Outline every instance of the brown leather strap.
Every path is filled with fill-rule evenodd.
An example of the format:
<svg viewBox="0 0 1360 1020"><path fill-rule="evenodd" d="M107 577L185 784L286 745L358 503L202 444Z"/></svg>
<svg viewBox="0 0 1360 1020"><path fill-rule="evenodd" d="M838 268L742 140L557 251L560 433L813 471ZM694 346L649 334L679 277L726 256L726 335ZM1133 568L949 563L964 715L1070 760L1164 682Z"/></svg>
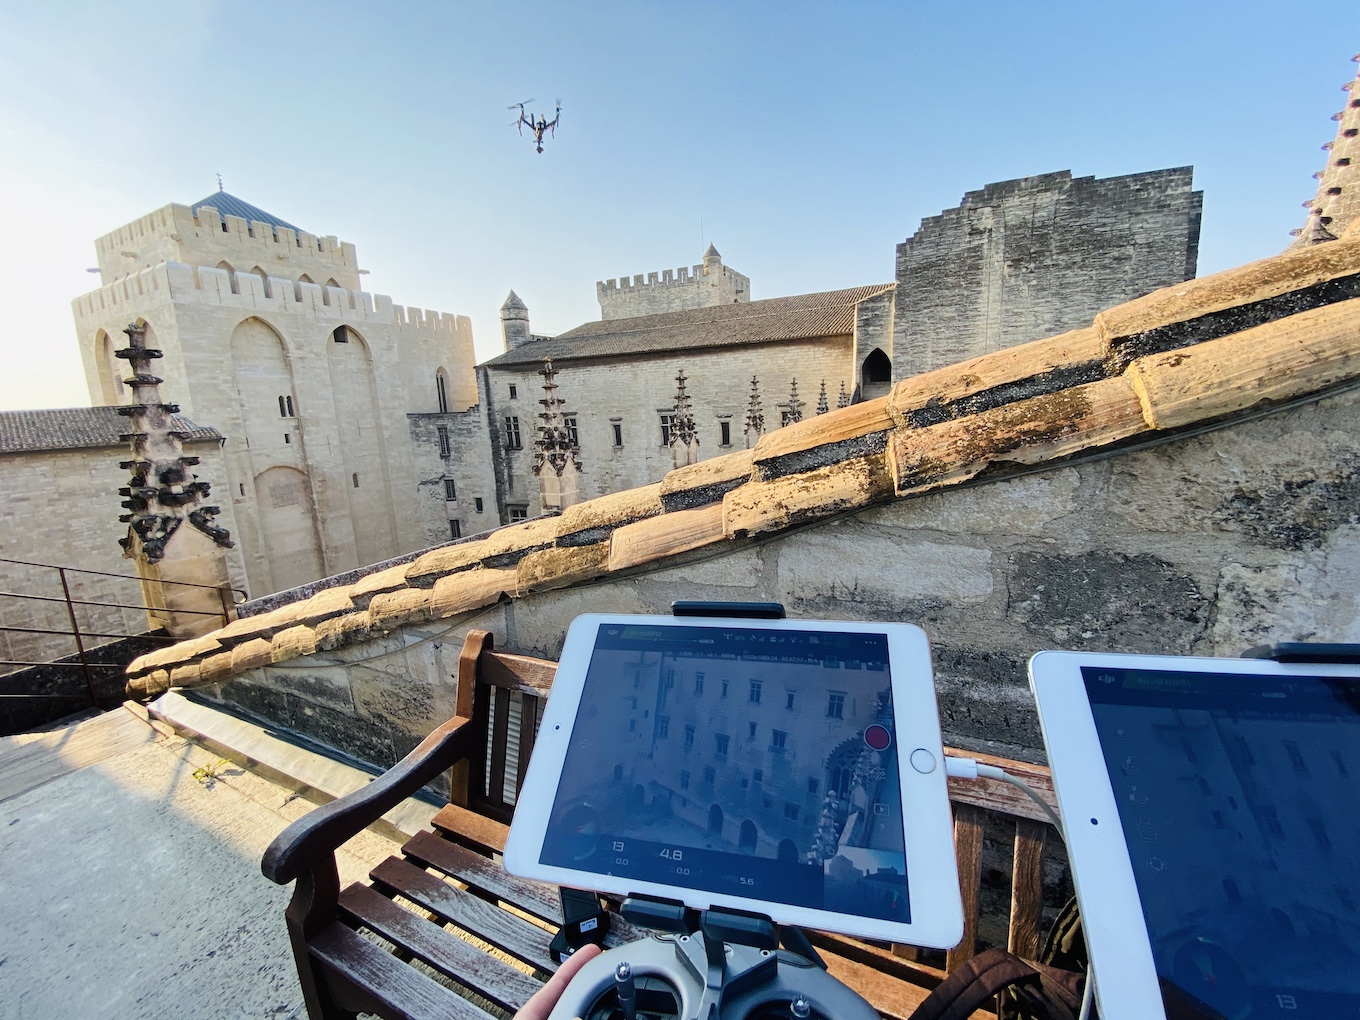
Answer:
<svg viewBox="0 0 1360 1020"><path fill-rule="evenodd" d="M964 1020L1004 989L1014 989L1020 1001L1034 1015L1045 1016L1052 1020L1073 1020L1080 1010L1080 983L1083 976L1028 962L1002 949L989 949L959 965L912 1013L910 1020Z"/></svg>

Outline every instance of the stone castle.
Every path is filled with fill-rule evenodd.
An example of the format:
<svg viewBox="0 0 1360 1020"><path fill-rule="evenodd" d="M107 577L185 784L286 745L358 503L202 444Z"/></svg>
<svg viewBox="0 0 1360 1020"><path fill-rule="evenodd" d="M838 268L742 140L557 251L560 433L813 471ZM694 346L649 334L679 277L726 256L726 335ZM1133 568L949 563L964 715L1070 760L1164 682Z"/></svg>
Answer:
<svg viewBox="0 0 1360 1020"><path fill-rule="evenodd" d="M156 370L187 417L214 425L224 436L225 477L213 480L221 507L220 523L238 538L243 554L241 586L254 594L275 592L483 529L474 510L495 497L481 457L455 456L454 442L480 435L470 320L463 316L403 308L362 290L356 248L331 236L316 236L221 191L192 206L170 204L96 240L102 286L72 302L79 345L93 404L127 404L131 399L116 352L129 322L145 328L147 346L164 352Z"/></svg>

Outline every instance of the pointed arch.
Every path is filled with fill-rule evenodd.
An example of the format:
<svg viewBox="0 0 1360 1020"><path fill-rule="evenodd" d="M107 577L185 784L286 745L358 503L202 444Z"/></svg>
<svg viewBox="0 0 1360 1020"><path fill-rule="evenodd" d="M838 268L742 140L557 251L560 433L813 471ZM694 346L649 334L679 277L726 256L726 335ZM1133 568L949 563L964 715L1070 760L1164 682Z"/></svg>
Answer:
<svg viewBox="0 0 1360 1020"><path fill-rule="evenodd" d="M344 486L354 537L355 566L363 566L383 561L398 553L395 521L387 459L380 421L381 410L379 405L371 350L364 336L352 326L342 326L345 342L327 342L325 346L338 449L344 478L356 474L365 481L362 487Z"/></svg>
<svg viewBox="0 0 1360 1020"><path fill-rule="evenodd" d="M219 262L217 268L225 271L228 275L230 290L232 294L239 294L239 282L234 267L228 262L224 260Z"/></svg>
<svg viewBox="0 0 1360 1020"><path fill-rule="evenodd" d="M251 273L259 277L262 282L265 298L272 298L272 292L269 278L265 270L257 264L251 269Z"/></svg>
<svg viewBox="0 0 1360 1020"><path fill-rule="evenodd" d="M862 399L871 399L885 395L891 389L892 375L891 359L881 348L875 347L862 361L860 367L860 378Z"/></svg>
<svg viewBox="0 0 1360 1020"><path fill-rule="evenodd" d="M340 288L338 282L332 277L327 280L322 289L323 304L328 306L331 304L330 293L330 288Z"/></svg>
<svg viewBox="0 0 1360 1020"><path fill-rule="evenodd" d="M448 396L449 388L447 371L441 366L436 372L435 377L437 408L440 413L448 413L450 408Z"/></svg>
<svg viewBox="0 0 1360 1020"><path fill-rule="evenodd" d="M121 347L105 330L101 329L96 332L92 345L100 391L100 398L103 404L110 405L126 403L129 398L127 389L123 382L123 374L127 364L116 357L115 351Z"/></svg>

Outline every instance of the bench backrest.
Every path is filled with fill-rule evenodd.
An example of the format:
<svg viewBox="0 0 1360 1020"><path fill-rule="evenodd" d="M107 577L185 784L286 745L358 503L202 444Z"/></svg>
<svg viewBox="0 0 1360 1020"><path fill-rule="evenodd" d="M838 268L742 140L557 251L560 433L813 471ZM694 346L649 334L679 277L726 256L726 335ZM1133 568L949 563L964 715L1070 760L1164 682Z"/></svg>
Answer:
<svg viewBox="0 0 1360 1020"><path fill-rule="evenodd" d="M457 715L472 719L476 732L487 734L461 775L456 772L452 780L450 801L508 824L533 747L543 707L557 669L556 662L494 650L491 634L473 629L467 637L459 663ZM1014 828L1008 949L1032 960L1039 950L1043 879L1043 855L1050 826L1041 809L1011 785L994 781L950 779L949 786L965 921L964 939L947 956L946 971L974 955L978 928L984 831L989 812ZM1056 811L1057 807L1048 768L998 757L946 748L946 754L970 757L1024 778Z"/></svg>

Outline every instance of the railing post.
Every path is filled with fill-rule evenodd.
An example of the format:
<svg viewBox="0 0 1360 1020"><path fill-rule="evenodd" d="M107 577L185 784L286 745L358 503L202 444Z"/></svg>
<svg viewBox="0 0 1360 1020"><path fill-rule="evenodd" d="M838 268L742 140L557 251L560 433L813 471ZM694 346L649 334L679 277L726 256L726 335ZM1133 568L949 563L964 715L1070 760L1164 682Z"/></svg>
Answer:
<svg viewBox="0 0 1360 1020"><path fill-rule="evenodd" d="M74 639L92 708L97 708L98 704L92 681L89 667L79 630L77 619L72 602L64 568L57 567Z"/></svg>

